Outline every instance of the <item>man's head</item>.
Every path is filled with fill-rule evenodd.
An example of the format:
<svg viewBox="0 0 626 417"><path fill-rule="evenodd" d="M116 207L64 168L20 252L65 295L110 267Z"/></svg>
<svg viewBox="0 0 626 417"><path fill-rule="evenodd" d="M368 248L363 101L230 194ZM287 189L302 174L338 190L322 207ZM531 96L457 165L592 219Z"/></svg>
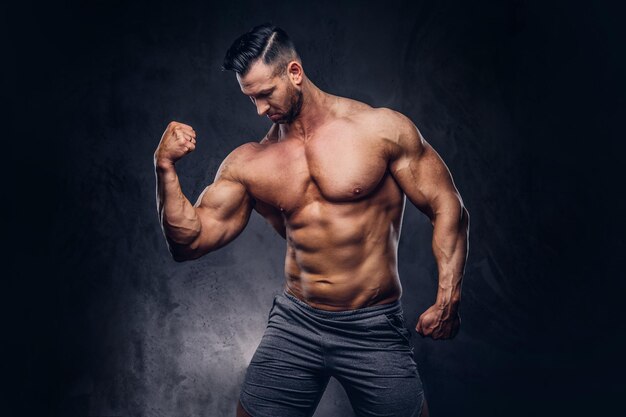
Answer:
<svg viewBox="0 0 626 417"><path fill-rule="evenodd" d="M222 69L236 72L242 92L251 98L256 107L259 115L267 115L274 123L290 123L299 115L303 102L301 85L304 76L300 58L292 42L284 30L270 24L263 24L252 29L234 41L226 54Z"/></svg>

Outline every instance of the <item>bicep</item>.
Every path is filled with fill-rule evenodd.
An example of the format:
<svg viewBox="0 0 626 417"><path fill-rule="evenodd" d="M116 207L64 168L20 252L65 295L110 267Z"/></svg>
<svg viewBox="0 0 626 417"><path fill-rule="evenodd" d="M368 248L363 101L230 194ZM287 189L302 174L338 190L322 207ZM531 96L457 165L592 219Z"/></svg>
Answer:
<svg viewBox="0 0 626 417"><path fill-rule="evenodd" d="M252 208L252 200L243 184L234 180L218 177L215 182L205 188L194 205L197 214L201 222L201 232L197 242L198 250L203 251L214 250L227 244L241 233L248 221Z"/></svg>

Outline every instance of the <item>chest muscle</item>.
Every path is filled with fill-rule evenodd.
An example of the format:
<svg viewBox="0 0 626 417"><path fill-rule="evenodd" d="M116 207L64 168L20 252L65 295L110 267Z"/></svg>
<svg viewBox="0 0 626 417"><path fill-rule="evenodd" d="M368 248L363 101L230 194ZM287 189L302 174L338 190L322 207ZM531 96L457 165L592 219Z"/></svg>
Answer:
<svg viewBox="0 0 626 417"><path fill-rule="evenodd" d="M331 137L317 139L309 143L293 140L271 144L261 151L257 157L250 161L246 168L248 189L254 197L284 211L294 210L312 201L321 199L333 202L346 202L363 198L372 192L381 182L386 172L386 162L381 151L357 138Z"/></svg>

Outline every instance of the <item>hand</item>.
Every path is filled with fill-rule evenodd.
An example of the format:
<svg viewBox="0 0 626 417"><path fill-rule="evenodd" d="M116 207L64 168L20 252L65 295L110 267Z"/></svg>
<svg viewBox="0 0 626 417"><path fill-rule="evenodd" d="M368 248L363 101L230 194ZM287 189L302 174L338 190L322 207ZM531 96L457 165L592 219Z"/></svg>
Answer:
<svg viewBox="0 0 626 417"><path fill-rule="evenodd" d="M452 338L458 333L460 326L460 317L456 309L449 309L443 308L438 305L433 305L422 314L419 319L415 330L424 337L431 337L434 339L447 339Z"/></svg>
<svg viewBox="0 0 626 417"><path fill-rule="evenodd" d="M167 127L155 152L154 157L155 165L162 165L173 164L187 154L195 150L196 139L196 134L191 126L179 122L171 121Z"/></svg>

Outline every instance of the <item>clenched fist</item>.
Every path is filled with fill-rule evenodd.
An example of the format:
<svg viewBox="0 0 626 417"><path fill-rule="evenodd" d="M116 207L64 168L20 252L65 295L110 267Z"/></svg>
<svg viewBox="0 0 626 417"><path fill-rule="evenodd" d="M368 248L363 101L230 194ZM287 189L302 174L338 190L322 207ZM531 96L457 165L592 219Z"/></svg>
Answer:
<svg viewBox="0 0 626 417"><path fill-rule="evenodd" d="M443 309L437 305L433 305L420 316L416 327L416 331L423 336L435 339L446 339L453 338L458 333L460 325L460 318L456 309Z"/></svg>
<svg viewBox="0 0 626 417"><path fill-rule="evenodd" d="M169 164L172 165L178 160L187 154L195 150L196 139L196 134L191 126L179 122L172 121L168 125L162 136L159 144L155 152L154 157L155 165L160 166Z"/></svg>

